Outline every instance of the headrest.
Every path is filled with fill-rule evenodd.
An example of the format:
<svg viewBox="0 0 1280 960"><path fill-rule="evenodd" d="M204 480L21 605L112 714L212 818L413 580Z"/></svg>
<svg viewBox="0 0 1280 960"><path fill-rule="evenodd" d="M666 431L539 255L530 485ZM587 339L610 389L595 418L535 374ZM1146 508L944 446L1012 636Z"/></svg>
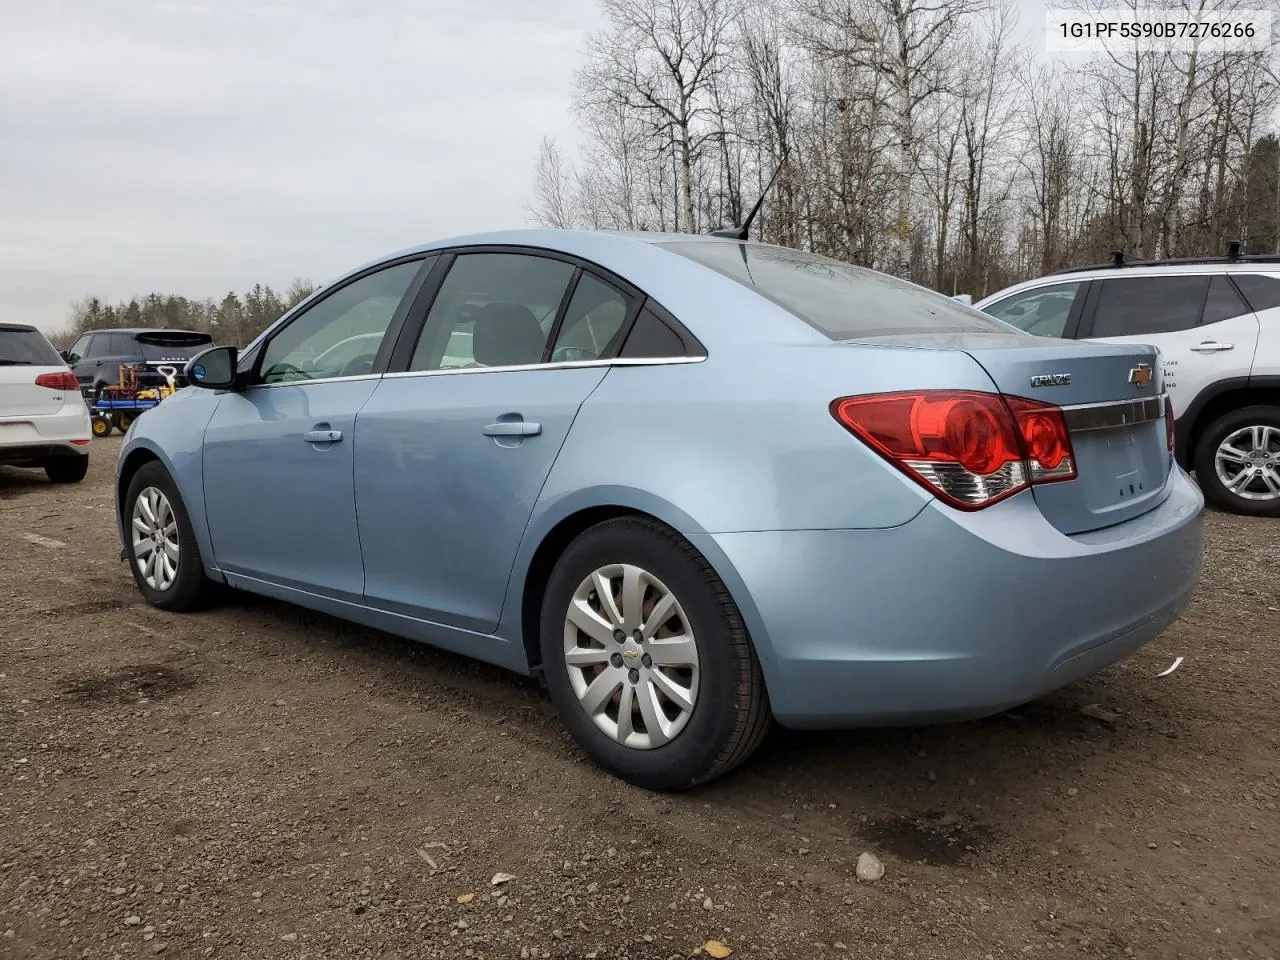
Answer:
<svg viewBox="0 0 1280 960"><path fill-rule="evenodd" d="M476 313L473 331L473 354L476 361L487 366L501 366L538 363L541 359L545 344L545 337L537 320L531 311L519 304L499 302L488 304Z"/></svg>

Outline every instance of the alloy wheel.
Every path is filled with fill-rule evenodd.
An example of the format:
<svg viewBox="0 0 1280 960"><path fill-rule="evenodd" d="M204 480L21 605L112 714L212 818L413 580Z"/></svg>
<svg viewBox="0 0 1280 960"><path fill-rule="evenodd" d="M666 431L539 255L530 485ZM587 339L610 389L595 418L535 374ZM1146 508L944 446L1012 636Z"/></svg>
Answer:
<svg viewBox="0 0 1280 960"><path fill-rule="evenodd" d="M180 549L177 520L169 500L162 490L154 486L147 486L140 491L134 502L131 518L131 538L134 560L143 579L147 585L160 592L167 590L177 577Z"/></svg>
<svg viewBox="0 0 1280 960"><path fill-rule="evenodd" d="M1214 464L1217 477L1229 492L1243 499L1255 501L1270 501L1280 498L1280 428L1267 425L1254 425L1241 428L1229 434L1215 451Z"/></svg>

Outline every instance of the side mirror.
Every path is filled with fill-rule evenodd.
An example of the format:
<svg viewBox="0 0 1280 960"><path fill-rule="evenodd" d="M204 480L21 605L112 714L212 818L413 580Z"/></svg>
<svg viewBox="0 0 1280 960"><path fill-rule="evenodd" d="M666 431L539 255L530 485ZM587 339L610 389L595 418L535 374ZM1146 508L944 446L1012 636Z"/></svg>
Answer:
<svg viewBox="0 0 1280 960"><path fill-rule="evenodd" d="M73 362L72 356L68 350L60 350L59 354L62 359L69 364Z"/></svg>
<svg viewBox="0 0 1280 960"><path fill-rule="evenodd" d="M184 377L190 385L208 389L232 389L236 386L237 372L237 348L232 346L210 348L198 354L187 363L184 369Z"/></svg>

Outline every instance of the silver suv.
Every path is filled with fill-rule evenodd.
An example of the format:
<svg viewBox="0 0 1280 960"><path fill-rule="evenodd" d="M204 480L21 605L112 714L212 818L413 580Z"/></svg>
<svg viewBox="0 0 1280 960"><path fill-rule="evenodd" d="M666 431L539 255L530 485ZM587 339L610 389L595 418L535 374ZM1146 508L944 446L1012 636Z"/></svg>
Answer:
<svg viewBox="0 0 1280 960"><path fill-rule="evenodd" d="M1111 263L1065 270L1004 289L975 303L975 307L1027 332L1041 336L1153 345L1159 349L1168 392L1177 418L1177 458L1184 468L1194 471L1208 501L1240 515L1280 516L1280 256L1244 257L1233 243L1226 257L1177 260L1137 261L1115 254Z"/></svg>

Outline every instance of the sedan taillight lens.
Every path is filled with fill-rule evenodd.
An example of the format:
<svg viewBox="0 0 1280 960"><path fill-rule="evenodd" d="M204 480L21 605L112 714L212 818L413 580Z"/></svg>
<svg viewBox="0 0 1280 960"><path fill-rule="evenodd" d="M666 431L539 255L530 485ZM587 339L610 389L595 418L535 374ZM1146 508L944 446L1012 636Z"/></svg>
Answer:
<svg viewBox="0 0 1280 960"><path fill-rule="evenodd" d="M38 375L34 382L38 386L64 391L74 391L79 389L78 379L71 371L56 373L46 373Z"/></svg>
<svg viewBox="0 0 1280 960"><path fill-rule="evenodd" d="M1032 401L973 391L919 391L848 397L834 400L830 409L835 419L922 486L951 505L968 511L988 506L1036 483L1070 480L1077 476L1069 434L1061 409Z"/></svg>

